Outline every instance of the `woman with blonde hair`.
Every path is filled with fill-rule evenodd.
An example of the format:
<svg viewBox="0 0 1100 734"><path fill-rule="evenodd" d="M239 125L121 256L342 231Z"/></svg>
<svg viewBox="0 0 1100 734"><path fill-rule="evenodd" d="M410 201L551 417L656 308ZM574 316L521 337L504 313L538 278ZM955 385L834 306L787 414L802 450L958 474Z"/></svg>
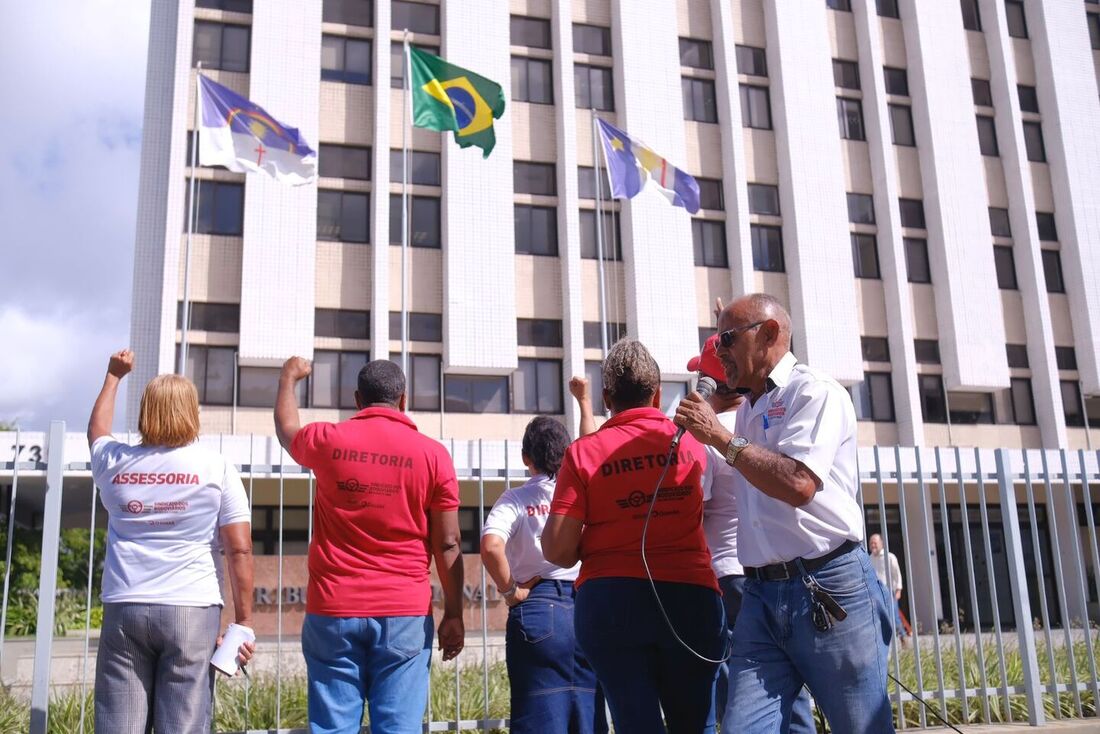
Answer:
<svg viewBox="0 0 1100 734"><path fill-rule="evenodd" d="M222 553L227 557L236 623L250 628L253 575L249 505L235 466L218 454L198 445L199 419L197 391L189 379L178 375L161 375L150 381L143 392L138 423L142 442L132 446L112 439L111 429L118 384L133 368L134 354L125 349L113 355L87 427L93 476L109 516L107 550L102 579L103 625L98 648L95 687L95 731L112 734L139 734L152 730L174 734L209 733L212 719L213 670L209 661L220 640ZM253 643L243 643L238 651L238 662L248 662L254 650Z"/></svg>

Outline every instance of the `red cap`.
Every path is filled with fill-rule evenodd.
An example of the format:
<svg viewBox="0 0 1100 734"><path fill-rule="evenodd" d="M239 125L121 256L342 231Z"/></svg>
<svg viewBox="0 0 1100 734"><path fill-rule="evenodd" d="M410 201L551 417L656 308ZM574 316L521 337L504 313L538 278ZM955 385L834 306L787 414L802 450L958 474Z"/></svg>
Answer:
<svg viewBox="0 0 1100 734"><path fill-rule="evenodd" d="M726 379L725 371L721 362L716 353L718 338L717 334L709 337L704 344L701 354L691 358L687 364L687 370L693 372L700 372L704 375L712 378L719 384L725 383Z"/></svg>

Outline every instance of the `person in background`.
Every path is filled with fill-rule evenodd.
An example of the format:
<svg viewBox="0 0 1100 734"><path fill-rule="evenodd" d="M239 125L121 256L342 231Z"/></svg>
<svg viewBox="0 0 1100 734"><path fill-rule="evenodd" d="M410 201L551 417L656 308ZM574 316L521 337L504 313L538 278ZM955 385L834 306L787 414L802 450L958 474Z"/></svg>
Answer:
<svg viewBox="0 0 1100 734"><path fill-rule="evenodd" d="M901 616L900 601L903 585L902 576L898 560L894 552L886 553L881 536L877 533L871 535L869 539L869 546L872 564L878 579L893 608L895 623L895 632L903 646L907 644L908 634Z"/></svg>
<svg viewBox="0 0 1100 734"><path fill-rule="evenodd" d="M660 409L660 369L648 350L638 341L623 338L612 347L603 364L603 400L613 414L597 431L577 439L565 452L542 541L544 555L549 562L568 568L581 561L574 620L577 640L594 669L608 699L616 731L632 734L659 734L666 731L664 718L671 732L714 732L713 688L718 659L724 654L726 636L724 614L702 527L704 449L696 440L687 435L669 459L675 427ZM641 557L643 528L654 491L659 497L646 540L647 569ZM691 652L672 634L673 630L699 654Z"/></svg>
<svg viewBox="0 0 1100 734"><path fill-rule="evenodd" d="M92 474L108 516L108 532L102 582L103 620L97 655L94 700L95 731L101 734L142 734L152 730L177 734L208 734L212 725L214 670L209 661L220 641L219 632L222 607L221 580L223 565L227 559L236 624L252 626L253 568L250 507L236 467L219 454L195 443L200 430L197 388L183 375L158 375L145 386L137 422L142 443L133 446L112 439L111 430L119 381L132 370L135 355L129 349L113 354L88 424ZM238 663L249 662L256 646L248 641L238 649Z"/></svg>
<svg viewBox="0 0 1100 734"><path fill-rule="evenodd" d="M607 731L603 699L598 690L596 675L576 644L574 629L574 583L579 571L579 564L564 569L545 561L540 543L554 491L554 480L571 439L561 422L539 415L528 423L522 440L522 459L531 476L523 486L509 489L496 501L484 524L481 539L481 558L509 609L506 631L506 659L511 691L510 733L517 734L599 734Z"/></svg>

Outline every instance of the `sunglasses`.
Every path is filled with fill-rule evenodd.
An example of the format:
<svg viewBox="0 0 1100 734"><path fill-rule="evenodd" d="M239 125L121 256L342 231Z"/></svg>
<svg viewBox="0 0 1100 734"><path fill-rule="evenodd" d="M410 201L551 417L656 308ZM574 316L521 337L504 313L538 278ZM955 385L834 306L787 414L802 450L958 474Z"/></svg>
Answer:
<svg viewBox="0 0 1100 734"><path fill-rule="evenodd" d="M742 333L764 324L768 320L762 320L746 326L725 331L718 333L718 342L716 346L720 345L723 348L730 348L735 343L738 336Z"/></svg>

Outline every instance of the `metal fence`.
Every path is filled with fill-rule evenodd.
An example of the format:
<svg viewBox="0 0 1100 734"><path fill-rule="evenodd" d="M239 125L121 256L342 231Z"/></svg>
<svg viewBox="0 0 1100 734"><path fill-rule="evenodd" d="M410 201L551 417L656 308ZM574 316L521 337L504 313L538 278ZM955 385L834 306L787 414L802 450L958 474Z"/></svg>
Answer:
<svg viewBox="0 0 1100 734"><path fill-rule="evenodd" d="M911 640L903 647L896 637L890 653L891 693L899 729L939 726L935 712L955 723L1013 721L1041 725L1048 719L1095 716L1100 693L1094 621L1100 619L1100 562L1092 488L1100 481L1100 452L1055 450L860 448L860 500L869 533L880 533L887 551L898 555L906 587L900 606L912 629ZM63 423L54 422L48 435L0 433L0 452L12 451L0 464L0 490L7 492L6 541L0 631L0 682L29 707L30 732L46 732L51 695L79 690L80 717L74 731L83 731L94 661L91 581L97 560L95 542L88 542L87 587L58 594L59 540L63 527L103 528L105 519L92 484L84 435L66 434ZM274 712L269 721L249 721L251 683L238 679L221 685L242 686L244 712L239 729L305 732L285 709L298 629L287 629L283 579L287 557L286 513L306 511L305 544L311 539L314 486L312 474L293 463L270 437L213 436L202 439L239 465L252 504L262 494L272 502L276 596L272 631L261 652L273 655ZM426 731L507 729L507 696L501 694L498 637L490 628L492 612L502 603L494 598L480 563L468 582L467 648L454 663L435 663L434 687L447 686L448 711L431 703L444 697L429 694ZM454 459L471 525L464 532L476 534L494 496L525 479L518 441L445 441ZM14 531L18 526L40 538L40 571L32 672L13 657L20 642L4 635L16 591L11 587ZM54 675L57 599L79 595L83 633L64 642L80 649L67 675Z"/></svg>

